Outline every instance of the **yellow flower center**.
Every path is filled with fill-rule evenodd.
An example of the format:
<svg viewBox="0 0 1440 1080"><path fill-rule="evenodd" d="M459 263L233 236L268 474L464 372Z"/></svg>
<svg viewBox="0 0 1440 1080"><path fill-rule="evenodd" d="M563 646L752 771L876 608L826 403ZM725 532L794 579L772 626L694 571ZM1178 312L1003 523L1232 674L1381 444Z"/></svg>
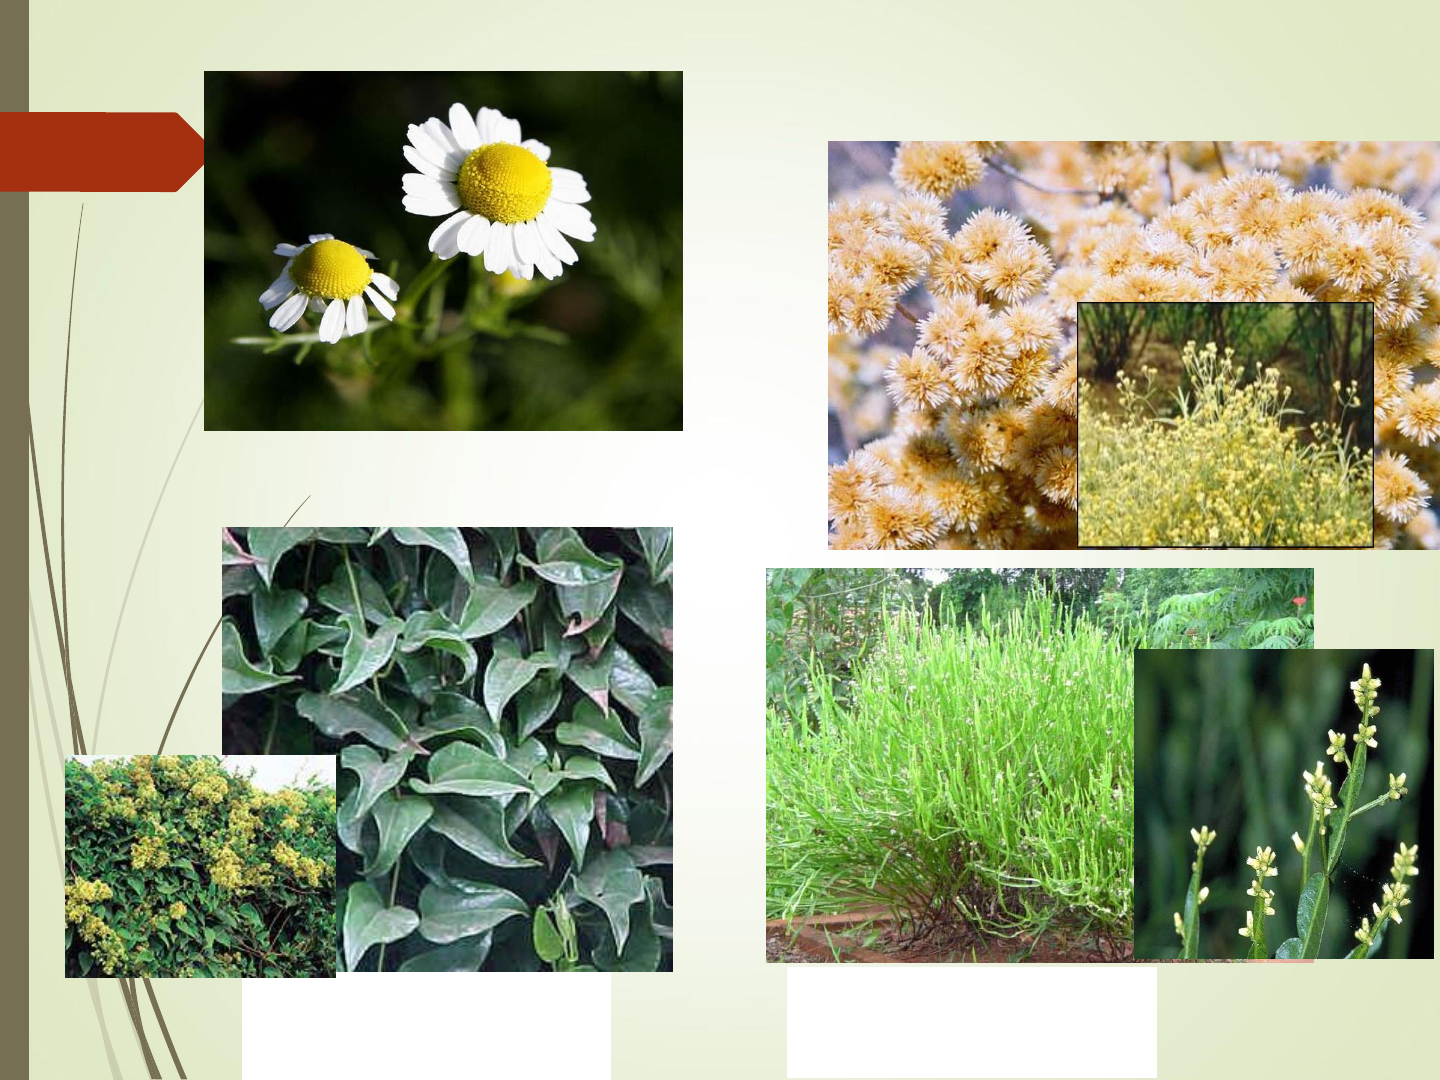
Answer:
<svg viewBox="0 0 1440 1080"><path fill-rule="evenodd" d="M303 293L328 298L348 299L361 294L372 278L373 272L366 260L355 247L336 239L327 239L312 244L296 255L289 269L289 275Z"/></svg>
<svg viewBox="0 0 1440 1080"><path fill-rule="evenodd" d="M462 205L465 209L502 223L514 223L532 220L544 209L552 188L552 177L546 164L525 147L507 143L490 143L471 151L460 168L457 179L457 190Z"/></svg>

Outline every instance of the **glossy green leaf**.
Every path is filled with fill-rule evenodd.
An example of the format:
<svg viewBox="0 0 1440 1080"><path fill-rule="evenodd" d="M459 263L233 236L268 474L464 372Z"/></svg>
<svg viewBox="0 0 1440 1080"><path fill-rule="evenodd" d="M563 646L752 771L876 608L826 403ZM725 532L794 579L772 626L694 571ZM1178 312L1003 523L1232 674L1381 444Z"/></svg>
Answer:
<svg viewBox="0 0 1440 1080"><path fill-rule="evenodd" d="M537 954L543 962L552 964L564 954L564 943L549 913L543 909L536 909L533 916L532 941Z"/></svg>
<svg viewBox="0 0 1440 1080"><path fill-rule="evenodd" d="M302 694L297 703L297 711L311 721L327 737L338 740L351 733L357 734L375 745L386 749L397 750L409 744L407 728L403 720L367 688L360 688L340 697L310 693Z"/></svg>
<svg viewBox="0 0 1440 1080"><path fill-rule="evenodd" d="M391 604L384 590L364 566L355 564L356 560L352 559L352 568L363 607L366 620L374 625L381 625L394 616ZM336 570L330 581L318 590L317 598L322 605L341 614L356 614L354 597L345 568L342 564Z"/></svg>
<svg viewBox="0 0 1440 1080"><path fill-rule="evenodd" d="M303 593L295 590L274 589L255 590L252 596L252 612L258 641L263 654L271 655L283 635L301 619L309 604Z"/></svg>
<svg viewBox="0 0 1440 1080"><path fill-rule="evenodd" d="M451 527L427 528L406 528L396 527L389 530L397 542L411 546L427 546L445 555L455 566L460 575L469 583L475 582L467 545L459 529Z"/></svg>
<svg viewBox="0 0 1440 1080"><path fill-rule="evenodd" d="M240 633L233 621L226 619L222 622L221 632L222 646L222 693L226 695L243 695L284 685L295 680L295 676L279 675L273 672L271 663L267 660L263 666L254 664L246 657Z"/></svg>
<svg viewBox="0 0 1440 1080"><path fill-rule="evenodd" d="M668 650L673 650L673 606L670 589L656 586L645 580L640 572L632 567L625 574L619 597L619 604L621 612L655 642Z"/></svg>
<svg viewBox="0 0 1440 1080"><path fill-rule="evenodd" d="M420 897L420 932L427 940L443 944L485 933L512 917L529 915L529 908L516 894L498 886L475 884L473 889L462 892L446 889L432 883L425 886Z"/></svg>
<svg viewBox="0 0 1440 1080"><path fill-rule="evenodd" d="M402 797L389 790L378 798L373 807L373 815L379 833L379 847L373 863L364 870L366 877L378 877L389 873L410 839L432 816L432 807L428 799L417 797Z"/></svg>
<svg viewBox="0 0 1440 1080"><path fill-rule="evenodd" d="M517 693L516 708L518 716L518 731L521 738L525 738L541 728L554 715L562 696L562 684L559 674L552 672L543 672Z"/></svg>
<svg viewBox="0 0 1440 1080"><path fill-rule="evenodd" d="M382 758L372 747L358 743L345 746L340 755L341 766L356 773L359 780L358 792L352 811L356 816L362 817L368 813L379 797L396 786L403 777L414 755L414 750L407 746L387 758Z"/></svg>
<svg viewBox="0 0 1440 1080"><path fill-rule="evenodd" d="M1301 959L1303 948L1301 939L1297 937L1292 937L1285 940L1279 947L1276 953L1275 959Z"/></svg>
<svg viewBox="0 0 1440 1080"><path fill-rule="evenodd" d="M436 695L432 708L422 725L412 731L415 740L422 743L446 735L457 735L475 742L484 742L497 757L506 753L506 743L493 721L477 703L458 694L442 693Z"/></svg>
<svg viewBox="0 0 1440 1080"><path fill-rule="evenodd" d="M397 618L386 619L373 636L366 636L363 620L353 614L341 615L341 623L348 629L349 637L343 653L341 667L336 685L329 691L333 695L342 694L365 683L388 663L393 653L398 636L404 624Z"/></svg>
<svg viewBox="0 0 1440 1080"><path fill-rule="evenodd" d="M645 902L631 909L631 927L623 949L617 951L612 940L608 938L602 940L596 945L593 957L596 968L603 971L650 972L657 970L663 952L659 934L654 926L650 899L646 897Z"/></svg>
<svg viewBox="0 0 1440 1080"><path fill-rule="evenodd" d="M651 676L626 649L617 644L613 647L613 655L610 686L616 700L637 716L654 692L657 684Z"/></svg>
<svg viewBox="0 0 1440 1080"><path fill-rule="evenodd" d="M338 627L318 623L309 619L302 619L284 633L274 648L272 656L279 670L288 672L293 671L310 654L328 649L347 638L346 631Z"/></svg>
<svg viewBox="0 0 1440 1080"><path fill-rule="evenodd" d="M610 685L616 647L612 644L603 649L595 658L573 659L566 671L566 677L580 689L592 701L602 709L608 709Z"/></svg>
<svg viewBox="0 0 1440 1080"><path fill-rule="evenodd" d="M502 528L485 528L484 531L495 548L499 559L498 572L502 577L508 574L518 551L518 538L516 529L512 527Z"/></svg>
<svg viewBox="0 0 1440 1080"><path fill-rule="evenodd" d="M458 622L462 636L471 640L491 635L510 624L523 609L534 600L537 590L535 581L527 580L506 588L493 578L477 578Z"/></svg>
<svg viewBox="0 0 1440 1080"><path fill-rule="evenodd" d="M531 790L527 777L505 762L477 746L463 742L453 742L434 753L428 763L429 783L415 779L410 782L411 789L424 794L447 794L486 797L523 793Z"/></svg>
<svg viewBox="0 0 1440 1080"><path fill-rule="evenodd" d="M672 552L672 528L637 528L636 532L643 550L650 573L651 580L658 583L669 579L671 575Z"/></svg>
<svg viewBox="0 0 1440 1080"><path fill-rule="evenodd" d="M564 761L560 776L566 779L588 779L597 781L612 791L616 791L616 785L603 764L600 760L585 753L571 753Z"/></svg>
<svg viewBox="0 0 1440 1080"><path fill-rule="evenodd" d="M356 971L366 952L375 945L397 941L411 934L422 922L415 912L399 906L386 908L378 892L366 882L358 882L351 885L348 891L343 931L347 971Z"/></svg>
<svg viewBox="0 0 1440 1080"><path fill-rule="evenodd" d="M1310 877L1301 893L1297 907L1297 932L1302 942L1302 957L1308 959L1318 958L1328 913L1329 885L1327 876L1322 872L1316 872Z"/></svg>
<svg viewBox="0 0 1440 1080"><path fill-rule="evenodd" d="M567 781L545 798L543 804L570 847L577 869L583 868L591 823L594 812L594 795L597 785L589 781Z"/></svg>
<svg viewBox="0 0 1440 1080"><path fill-rule="evenodd" d="M644 786L671 755L673 747L673 690L669 687L657 689L640 711L638 722L641 750L637 771L636 786Z"/></svg>
<svg viewBox="0 0 1440 1080"><path fill-rule="evenodd" d="M400 966L399 970L403 972L477 972L483 964L491 948L491 934L484 933L419 953L409 959Z"/></svg>
<svg viewBox="0 0 1440 1080"><path fill-rule="evenodd" d="M307 528L283 527L279 528L249 528L247 538L250 554L260 560L255 566L267 586L271 585L279 562L284 554L313 535L314 530Z"/></svg>
<svg viewBox="0 0 1440 1080"><path fill-rule="evenodd" d="M513 869L541 865L511 847L502 809L495 799L449 796L434 800L435 811L428 827L484 862L494 866Z"/></svg>
<svg viewBox="0 0 1440 1080"><path fill-rule="evenodd" d="M598 555L590 551L572 529L550 529L543 532L537 544L538 560L533 560L523 553L517 555L517 562L534 570L537 575L554 584L569 587L581 587L600 583L614 576L623 564L620 559Z"/></svg>
<svg viewBox="0 0 1440 1080"><path fill-rule="evenodd" d="M582 899L599 907L605 914L610 924L617 952L623 952L630 928L630 908L644 897L644 878L627 852L622 848L603 852L595 857L575 881L576 894Z"/></svg>
<svg viewBox="0 0 1440 1080"><path fill-rule="evenodd" d="M475 651L456 626L443 612L432 610L413 614L405 623L399 647L403 652L410 653L426 647L442 651L458 657L462 662L464 670L463 679L468 680L476 674L478 663Z"/></svg>
<svg viewBox="0 0 1440 1080"><path fill-rule="evenodd" d="M637 760L641 755L641 746L624 726L614 711L603 712L591 701L583 700L576 703L571 721L557 724L554 737L562 744L582 747L601 755L628 760Z"/></svg>
<svg viewBox="0 0 1440 1080"><path fill-rule="evenodd" d="M496 653L487 665L484 677L483 697L487 713L499 722L502 718L504 708L515 694L528 684L541 669L540 665L529 659L500 655Z"/></svg>

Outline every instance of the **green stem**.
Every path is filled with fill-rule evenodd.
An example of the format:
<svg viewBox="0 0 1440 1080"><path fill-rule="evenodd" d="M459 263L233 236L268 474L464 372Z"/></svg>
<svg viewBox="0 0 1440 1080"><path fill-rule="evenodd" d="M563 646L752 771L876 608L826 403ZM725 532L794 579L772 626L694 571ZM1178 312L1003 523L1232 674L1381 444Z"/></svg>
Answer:
<svg viewBox="0 0 1440 1080"><path fill-rule="evenodd" d="M264 746L262 753L266 755L270 754L275 733L278 725L279 707L280 694L276 694L272 699L272 716Z"/></svg>
<svg viewBox="0 0 1440 1080"><path fill-rule="evenodd" d="M392 879L388 907L394 908L397 889L400 864L401 860L397 859L392 874ZM376 971L383 971L386 944L383 940L380 945Z"/></svg>
<svg viewBox="0 0 1440 1080"><path fill-rule="evenodd" d="M350 561L348 554L348 545L341 545L343 558L362 633L363 634L367 625L363 604ZM378 675L371 677L372 689L377 699L383 702Z"/></svg>
<svg viewBox="0 0 1440 1080"><path fill-rule="evenodd" d="M457 259L443 260L433 254L431 260L402 292L402 296L395 305L397 319L408 320L431 287L444 276Z"/></svg>
<svg viewBox="0 0 1440 1080"><path fill-rule="evenodd" d="M1387 802L1394 801L1388 792L1353 811L1349 816L1351 820L1369 810L1377 807Z"/></svg>
<svg viewBox="0 0 1440 1080"><path fill-rule="evenodd" d="M1302 855L1302 884L1308 882L1310 876L1309 867L1311 850L1316 836L1318 812L1312 808L1312 815L1310 825L1305 844L1305 849Z"/></svg>

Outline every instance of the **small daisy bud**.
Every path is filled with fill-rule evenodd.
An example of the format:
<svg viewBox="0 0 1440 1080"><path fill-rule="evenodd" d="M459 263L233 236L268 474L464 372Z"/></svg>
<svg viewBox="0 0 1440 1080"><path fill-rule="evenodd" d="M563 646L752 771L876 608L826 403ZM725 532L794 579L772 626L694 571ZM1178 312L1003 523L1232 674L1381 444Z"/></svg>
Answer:
<svg viewBox="0 0 1440 1080"><path fill-rule="evenodd" d="M1238 933L1244 937L1251 938L1253 929L1253 912L1246 911L1246 926L1239 929Z"/></svg>
<svg viewBox="0 0 1440 1080"><path fill-rule="evenodd" d="M1198 902L1203 904L1208 897L1210 891L1208 886L1201 888L1198 894Z"/></svg>
<svg viewBox="0 0 1440 1080"><path fill-rule="evenodd" d="M1293 833L1291 839L1297 851L1298 852L1303 854L1305 849L1304 841L1301 839L1297 831Z"/></svg>
<svg viewBox="0 0 1440 1080"><path fill-rule="evenodd" d="M1404 795L1408 793L1408 788L1405 787L1406 774L1402 773L1398 777L1393 774L1389 774L1389 795L1392 800L1398 800Z"/></svg>
<svg viewBox="0 0 1440 1080"><path fill-rule="evenodd" d="M1184 937L1183 921L1179 912L1174 912L1174 924L1176 933L1183 939Z"/></svg>

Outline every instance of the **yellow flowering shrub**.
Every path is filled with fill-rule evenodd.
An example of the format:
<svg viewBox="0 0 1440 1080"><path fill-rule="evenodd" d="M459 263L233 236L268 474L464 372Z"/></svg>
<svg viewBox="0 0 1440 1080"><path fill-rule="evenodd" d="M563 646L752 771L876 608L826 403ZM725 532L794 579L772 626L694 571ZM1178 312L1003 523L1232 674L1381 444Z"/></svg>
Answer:
<svg viewBox="0 0 1440 1080"><path fill-rule="evenodd" d="M72 977L99 974L133 977L296 977L333 975L335 965L334 881L336 832L334 788L317 786L267 793L254 787L247 776L225 772L219 758L170 755L84 763L73 759L66 762L66 974Z"/></svg>
<svg viewBox="0 0 1440 1080"><path fill-rule="evenodd" d="M1370 455L1346 447L1333 425L1313 425L1314 442L1302 443L1299 429L1281 424L1288 392L1273 367L1247 381L1230 351L1220 358L1213 343L1198 351L1193 342L1186 344L1182 361L1193 390L1176 394L1177 416L1154 415L1149 398L1124 374L1120 380L1120 410L1115 416L1090 402L1089 384L1082 385L1080 436L1081 544L1100 546L1365 546L1371 544Z"/></svg>
<svg viewBox="0 0 1440 1080"><path fill-rule="evenodd" d="M829 481L830 543L837 548L1068 548L1083 540L1078 524L1076 314L1080 301L1354 301L1374 304L1373 541L1378 546L1440 547L1440 526L1429 502L1440 477L1440 233L1425 223L1440 211L1440 144L1351 142L1091 142L832 144L832 201L829 208L828 279L832 453ZM1349 509L1312 523L1305 544L1349 533ZM1239 535L1255 531L1238 506L1230 508ZM888 179L872 167L878 149L892 160ZM1204 536L1228 522L1206 512Z"/></svg>

